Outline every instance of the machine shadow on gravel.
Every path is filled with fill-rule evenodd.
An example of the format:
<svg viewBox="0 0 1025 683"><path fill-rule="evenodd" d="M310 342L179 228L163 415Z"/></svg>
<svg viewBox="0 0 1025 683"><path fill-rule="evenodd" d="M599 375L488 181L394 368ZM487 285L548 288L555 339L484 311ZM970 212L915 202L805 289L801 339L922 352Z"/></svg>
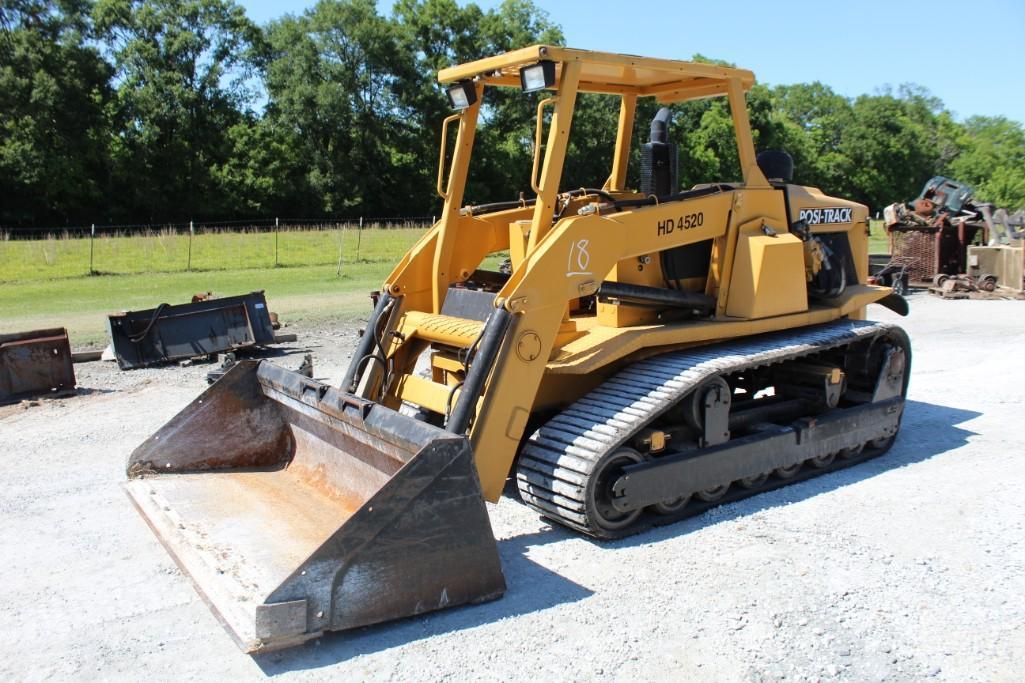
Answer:
<svg viewBox="0 0 1025 683"><path fill-rule="evenodd" d="M764 510L801 501L878 475L888 471L921 462L965 445L969 437L978 433L956 426L980 416L978 412L918 401L908 400L905 405L901 434L890 450L880 456L762 492L754 492L748 497L713 506L684 519L661 526L654 526L632 536L617 540L601 540L585 536L579 538L600 548L612 550L650 544L689 533L705 527L755 514ZM510 539L506 542L521 541L525 547L545 545L576 536L551 522L550 528ZM516 485L508 485L504 495L517 498Z"/></svg>
<svg viewBox="0 0 1025 683"><path fill-rule="evenodd" d="M700 514L673 524L652 528L638 535L610 542L585 539L597 545L611 549L644 545L685 534L712 525L752 515L765 510L802 501L873 477L888 471L919 463L965 445L969 437L978 433L957 426L980 416L978 412L918 401L907 400L900 435L890 450L881 456L846 467L711 509L709 514ZM535 540L531 545L544 544L546 540Z"/></svg>
<svg viewBox="0 0 1025 683"><path fill-rule="evenodd" d="M330 632L318 639L290 649L253 655L253 660L267 676L275 676L289 672L330 666L359 656L378 652L505 619L547 609L562 604L577 602L593 595L592 591L528 559L525 554L530 546L535 545L536 535L527 534L497 542L508 590L501 599L476 605L472 604L350 631ZM576 534L561 528L544 532L545 542L578 538Z"/></svg>
<svg viewBox="0 0 1025 683"><path fill-rule="evenodd" d="M525 554L528 548L582 537L558 526L501 540L497 542L509 590L504 597L493 602L466 606L347 632L329 633L317 640L289 650L254 655L254 660L267 676L327 666L361 655L381 651L438 636L584 599L592 595L592 591L528 559ZM655 543L711 525L751 515L764 510L801 501L886 472L923 461L963 446L975 432L957 426L979 416L977 412L917 401L907 401L901 435L890 451L877 458L723 506L711 515L701 514L671 525L654 528L635 536L617 541L585 540L613 552L620 548Z"/></svg>

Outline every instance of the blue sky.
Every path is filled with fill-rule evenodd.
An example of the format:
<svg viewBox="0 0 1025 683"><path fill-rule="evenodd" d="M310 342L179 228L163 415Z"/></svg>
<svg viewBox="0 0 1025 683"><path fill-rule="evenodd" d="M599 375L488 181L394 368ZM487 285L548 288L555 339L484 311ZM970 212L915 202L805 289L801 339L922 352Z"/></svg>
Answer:
<svg viewBox="0 0 1025 683"><path fill-rule="evenodd" d="M683 0L649 3L606 0L535 0L564 31L567 46L656 57L687 59L695 53L732 62L754 71L760 82L774 84L820 81L847 96L876 92L882 86L912 82L925 86L961 119L975 114L1002 115L1025 123L1025 0L997 0L908 2L869 0L846 2L787 0L780 2L726 2ZM316 3L303 0L285 3L270 0L240 0L252 19L262 24L287 12L297 13ZM390 14L391 0L378 0L382 14ZM482 9L496 6L499 0L477 0Z"/></svg>

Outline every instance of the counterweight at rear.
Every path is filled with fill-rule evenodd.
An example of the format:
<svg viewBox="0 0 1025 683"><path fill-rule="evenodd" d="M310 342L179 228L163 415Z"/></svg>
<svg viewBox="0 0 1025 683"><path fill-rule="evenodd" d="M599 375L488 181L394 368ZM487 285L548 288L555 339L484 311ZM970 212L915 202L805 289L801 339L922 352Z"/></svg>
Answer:
<svg viewBox="0 0 1025 683"><path fill-rule="evenodd" d="M336 388L265 363L238 365L131 455L127 491L147 521L243 647L250 651L295 644L323 633L498 597L506 589L484 502L498 500L512 474L524 501L551 520L599 538L621 537L731 500L884 453L894 441L903 414L910 369L910 343L898 326L864 321L867 304L878 303L906 315L907 303L888 288L868 284L868 207L793 183L793 162L783 150L755 152L744 98L755 78L744 69L534 45L440 72L456 113L443 122L437 190L444 202L441 218L405 255L386 280L346 374ZM476 205L463 201L481 103L496 86L555 92L537 103L530 197ZM672 103L724 96L737 134L737 179L714 178L688 189L679 189ZM566 188L563 173L579 91L617 97L620 111L609 176ZM632 140L638 97L665 103L651 124L651 139L637 146ZM641 146L641 178L627 178L631 149Z"/></svg>

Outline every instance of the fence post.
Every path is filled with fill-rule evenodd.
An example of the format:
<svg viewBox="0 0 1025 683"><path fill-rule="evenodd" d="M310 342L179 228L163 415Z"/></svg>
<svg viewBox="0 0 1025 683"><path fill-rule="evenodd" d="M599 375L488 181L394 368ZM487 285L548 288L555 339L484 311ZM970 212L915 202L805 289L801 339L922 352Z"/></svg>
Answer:
<svg viewBox="0 0 1025 683"><path fill-rule="evenodd" d="M359 220L358 235L357 239L356 256L356 262L360 261L359 260L359 256L361 240L361 236L363 227L363 217L361 216Z"/></svg>
<svg viewBox="0 0 1025 683"><path fill-rule="evenodd" d="M343 259L343 245L345 224L338 223L339 227L338 236L339 252L336 270L336 277L340 276Z"/></svg>
<svg viewBox="0 0 1025 683"><path fill-rule="evenodd" d="M192 220L190 220L189 227L188 255L187 264L187 271L191 271L191 259L192 243L192 239L194 235L194 225Z"/></svg>
<svg viewBox="0 0 1025 683"><path fill-rule="evenodd" d="M274 266L275 268L279 267L278 237L279 227L279 219L277 216L275 219L275 259Z"/></svg>
<svg viewBox="0 0 1025 683"><path fill-rule="evenodd" d="M91 224L90 243L90 256L89 275L95 275L94 262L94 248L95 228L95 224Z"/></svg>

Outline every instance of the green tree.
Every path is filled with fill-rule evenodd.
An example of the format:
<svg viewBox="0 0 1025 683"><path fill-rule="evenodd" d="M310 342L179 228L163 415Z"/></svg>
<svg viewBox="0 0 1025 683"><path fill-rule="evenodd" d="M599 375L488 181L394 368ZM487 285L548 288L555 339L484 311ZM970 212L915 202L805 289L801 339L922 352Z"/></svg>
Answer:
<svg viewBox="0 0 1025 683"><path fill-rule="evenodd" d="M239 207L225 205L212 171L233 152L227 132L242 119L242 109L252 100L253 92L248 82L255 66L261 39L259 29L247 18L242 7L229 0L99 0L94 10L95 21L116 66L117 102L114 110L119 129L111 144L116 171L114 192L124 204L126 213L136 220L166 220L234 213Z"/></svg>
<svg viewBox="0 0 1025 683"><path fill-rule="evenodd" d="M440 124L451 111L446 97L436 78L440 69L537 43L561 44L564 38L558 27L551 23L546 13L527 0L506 0L497 7L485 12L472 3L461 8L451 0L401 0L394 6L394 19L407 50L416 57L417 67L403 88L403 101L410 107L410 128L415 131L414 145L423 159L423 206L439 206L433 191L440 138ZM484 95L465 201L475 203L512 199L520 190L529 193L536 103L545 95L526 95L513 88L489 88ZM578 134L575 122L573 138Z"/></svg>
<svg viewBox="0 0 1025 683"><path fill-rule="evenodd" d="M474 4L461 7L451 0L399 0L390 19L380 16L373 0L323 0L302 15L282 18L268 26L270 53L266 74L268 101L265 118L307 167L299 195L323 198L317 211L354 215L424 215L437 212L440 203L434 193L441 121L451 113L446 95L435 79L440 69L532 42L562 39L541 11L528 2L509 0L486 13ZM533 97L511 90L489 89L481 117L466 201L479 202L514 196L516 190L529 188L530 146L533 136Z"/></svg>
<svg viewBox="0 0 1025 683"><path fill-rule="evenodd" d="M398 0L393 6L392 20L404 53L411 56L413 68L404 70L399 77L398 97L409 114L404 123L409 133L408 151L423 162L411 168L413 189L409 198L411 205L415 205L414 213L434 212L439 201L434 192L441 122L452 112L447 97L437 81L437 71L484 56L480 26L485 15L475 3L462 8L453 0ZM477 188L471 188L466 199L478 200ZM494 93L489 91L484 100L490 102Z"/></svg>
<svg viewBox="0 0 1025 683"><path fill-rule="evenodd" d="M739 181L741 176L737 143L730 108L725 98L712 98L672 104L670 108L673 114L670 136L679 148L679 185L682 190L702 183ZM792 138L795 134L775 112L770 90L757 84L747 95L748 111L756 150L771 148L785 148L793 153ZM633 188L639 184L639 145L648 140L650 121L662 105L648 98L638 102L634 135L634 150L630 176ZM727 61L711 59L696 53L690 61L729 67L735 66Z"/></svg>
<svg viewBox="0 0 1025 683"><path fill-rule="evenodd" d="M90 42L89 4L83 0L4 0L0 6L0 197L0 222L85 222L97 215L103 202L108 168L106 150L108 122L103 111L111 95L108 85L111 69Z"/></svg>
<svg viewBox="0 0 1025 683"><path fill-rule="evenodd" d="M321 198L319 212L349 214L360 212L394 215L408 211L408 194L416 191L409 179L418 176L417 165L422 163L408 143L412 136L407 122L410 113L399 98L399 80L414 61L399 40L395 26L378 14L374 0L323 0L300 16L288 16L268 26L268 38L271 49L266 81L269 100L265 116L293 144L294 153L304 159L307 169L305 180L311 194Z"/></svg>
<svg viewBox="0 0 1025 683"><path fill-rule="evenodd" d="M473 161L467 197L477 202L514 199L520 191L531 194L530 184L537 103L552 93L523 94L518 88L492 88L487 92L481 116L483 125L478 133L480 156ZM559 45L565 42L560 28L552 23L546 13L527 0L505 0L500 6L485 13L480 22L480 50L475 59L538 43ZM570 137L579 145L587 145L586 115L576 116ZM583 169L577 169L576 185L585 182ZM547 124L544 129L543 140L547 140ZM569 177L564 171L564 186Z"/></svg>
<svg viewBox="0 0 1025 683"><path fill-rule="evenodd" d="M850 101L819 81L808 84L782 85L772 89L773 112L784 127L784 141L780 146L790 152L795 161L795 182L815 186L835 193L844 183L844 174L848 165L846 158L840 147L844 129L851 123L853 113Z"/></svg>
<svg viewBox="0 0 1025 683"><path fill-rule="evenodd" d="M322 197L313 191L307 177L309 169L308 161L301 153L302 149L295 133L277 125L273 117L257 118L253 115L248 115L227 130L227 141L231 151L222 162L214 165L211 171L225 205L232 215L294 217L320 216L323 212Z"/></svg>
<svg viewBox="0 0 1025 683"><path fill-rule="evenodd" d="M944 170L947 175L973 186L979 198L1011 210L1025 208L1025 131L1020 123L1001 117L989 117L977 116L969 119L961 129L960 135L955 142L959 151Z"/></svg>
<svg viewBox="0 0 1025 683"><path fill-rule="evenodd" d="M839 150L845 157L842 190L849 196L868 205L872 210L878 210L890 203L917 196L924 182L937 171L939 153L936 146L935 119L925 114L919 104L912 99L895 97L889 94L858 97L853 103L851 123L843 128Z"/></svg>
<svg viewBox="0 0 1025 683"><path fill-rule="evenodd" d="M147 221L246 215L424 215L437 212L440 203L434 192L441 122L452 111L436 77L439 69L536 43L562 44L562 31L531 0L506 0L490 10L452 0L395 0L390 17L379 14L376 0L323 0L298 16L287 15L260 30L233 0L0 0L0 221L29 222ZM795 181L865 202L874 209L916 195L925 179L940 172L973 185L981 198L1012 208L1025 205L1025 132L1019 122L978 116L960 124L928 90L909 84L851 100L817 83L752 88L747 99L756 150L782 147L795 158ZM517 88L488 88L482 107L466 202L480 203L529 194L536 103L550 93L523 94ZM671 138L680 146L680 186L740 179L736 143L728 104L722 97L672 105ZM610 170L619 106L617 97L580 93L563 178L563 189L602 184ZM645 97L638 103L627 186L639 187L639 151L660 104ZM696 54L694 61L730 66Z"/></svg>

